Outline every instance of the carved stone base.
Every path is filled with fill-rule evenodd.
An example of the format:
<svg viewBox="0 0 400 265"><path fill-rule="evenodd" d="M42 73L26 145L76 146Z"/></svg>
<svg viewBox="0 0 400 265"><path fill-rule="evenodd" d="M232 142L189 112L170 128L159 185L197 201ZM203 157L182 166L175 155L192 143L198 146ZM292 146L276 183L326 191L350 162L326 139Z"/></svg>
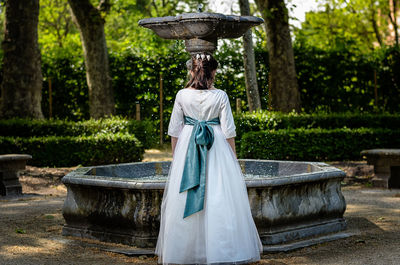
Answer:
<svg viewBox="0 0 400 265"><path fill-rule="evenodd" d="M336 218L338 219L316 221L308 223L302 223L295 225L284 226L280 228L274 229L268 232L260 232L260 237L263 245L274 245L312 237L325 234L333 233L345 230L347 226L346 221L342 218Z"/></svg>
<svg viewBox="0 0 400 265"><path fill-rule="evenodd" d="M72 236L76 237L93 239L105 242L115 243L115 242L127 245L135 246L141 248L155 247L157 240L157 235L149 236L134 234L125 233L122 231L114 231L111 229L107 231L103 229L90 228L85 226L77 227L72 227L68 225L64 225L62 232L62 236Z"/></svg>

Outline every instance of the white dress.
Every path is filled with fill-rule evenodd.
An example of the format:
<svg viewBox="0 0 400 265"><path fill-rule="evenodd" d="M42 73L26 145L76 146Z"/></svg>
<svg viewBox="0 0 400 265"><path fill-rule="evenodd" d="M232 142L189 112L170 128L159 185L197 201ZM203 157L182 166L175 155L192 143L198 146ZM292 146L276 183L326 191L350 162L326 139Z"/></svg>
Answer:
<svg viewBox="0 0 400 265"><path fill-rule="evenodd" d="M161 208L161 215L160 230L155 253L159 256L158 262L164 264L243 264L259 260L262 246L251 212L246 187L241 169L229 144L226 139L236 136L235 126L227 94L223 91L218 89L206 90L198 90L186 88L181 90L177 93L168 130L170 136L178 137L178 139L165 190ZM204 209L183 219L187 191L180 193L179 189L184 167L187 149L193 126L184 124L184 115L194 119L208 121L219 116L220 125L211 125L214 132L214 142L207 155L206 182Z"/></svg>

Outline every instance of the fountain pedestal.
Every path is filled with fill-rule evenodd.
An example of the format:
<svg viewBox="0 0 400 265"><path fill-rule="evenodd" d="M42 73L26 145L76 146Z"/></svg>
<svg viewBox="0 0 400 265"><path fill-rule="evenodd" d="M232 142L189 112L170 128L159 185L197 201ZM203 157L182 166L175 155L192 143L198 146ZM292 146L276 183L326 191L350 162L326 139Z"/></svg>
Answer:
<svg viewBox="0 0 400 265"><path fill-rule="evenodd" d="M186 51L192 54L201 53L209 53L211 54L216 50L217 46L217 39L211 39L207 40L203 39L188 39L190 40L185 40L185 43Z"/></svg>

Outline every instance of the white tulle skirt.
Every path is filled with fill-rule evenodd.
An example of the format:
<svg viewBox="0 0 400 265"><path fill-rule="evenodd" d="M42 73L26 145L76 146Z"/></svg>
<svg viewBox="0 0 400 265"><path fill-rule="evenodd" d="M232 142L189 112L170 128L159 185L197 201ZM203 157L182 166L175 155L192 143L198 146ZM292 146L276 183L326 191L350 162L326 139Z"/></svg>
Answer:
<svg viewBox="0 0 400 265"><path fill-rule="evenodd" d="M231 148L223 135L220 125L213 125L214 133L214 144L208 152L206 181L205 202L203 210L183 219L183 215L186 201L186 192L179 193L179 189L185 161L186 153L193 126L185 125L178 139L165 190L161 208L161 215L160 230L155 253L159 257L158 262L164 264L244 264L259 260L262 246L257 230L252 217L245 182L240 167Z"/></svg>

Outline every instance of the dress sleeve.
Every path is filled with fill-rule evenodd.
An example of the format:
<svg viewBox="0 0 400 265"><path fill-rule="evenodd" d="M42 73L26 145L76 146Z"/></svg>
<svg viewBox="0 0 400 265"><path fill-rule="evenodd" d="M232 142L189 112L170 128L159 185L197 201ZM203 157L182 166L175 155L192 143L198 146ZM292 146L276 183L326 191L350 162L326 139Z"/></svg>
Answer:
<svg viewBox="0 0 400 265"><path fill-rule="evenodd" d="M226 93L224 93L221 106L220 117L221 128L224 134L227 139L234 137L236 137L236 130L230 104L229 99Z"/></svg>
<svg viewBox="0 0 400 265"><path fill-rule="evenodd" d="M179 98L180 100L179 91L176 96L169 124L168 131L168 135L172 136L173 137L179 137L180 133L183 128L184 124L184 115L182 107Z"/></svg>

